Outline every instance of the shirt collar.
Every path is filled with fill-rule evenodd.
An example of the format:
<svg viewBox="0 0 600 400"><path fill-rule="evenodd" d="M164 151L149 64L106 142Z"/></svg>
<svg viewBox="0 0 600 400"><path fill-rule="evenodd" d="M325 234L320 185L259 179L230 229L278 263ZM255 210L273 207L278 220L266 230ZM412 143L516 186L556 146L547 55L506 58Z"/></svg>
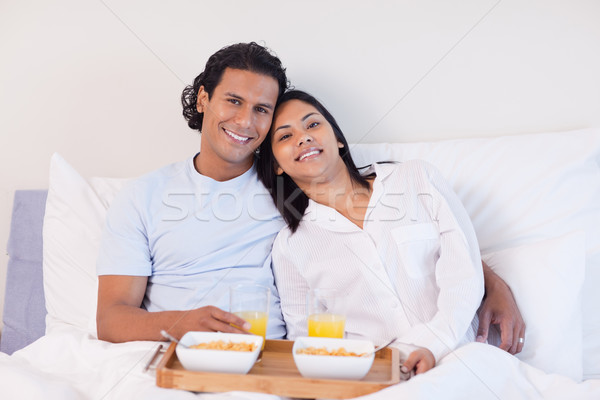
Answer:
<svg viewBox="0 0 600 400"><path fill-rule="evenodd" d="M357 226L350 221L333 208L318 203L310 199L308 205L301 223L314 223L328 230L338 232L351 232L360 230Z"/></svg>
<svg viewBox="0 0 600 400"><path fill-rule="evenodd" d="M188 167L188 172L193 182L195 183L211 189L215 189L219 188L219 190L230 189L239 189L251 181L257 179L256 160L249 169L240 175L226 181L218 181L210 177L201 174L195 169L194 160L200 153L198 152L196 155L190 158L187 163Z"/></svg>
<svg viewBox="0 0 600 400"><path fill-rule="evenodd" d="M328 230L338 232L351 232L360 231L360 228L338 212L333 208L318 203L310 199L304 215L302 222L314 223ZM376 172L375 180L373 183L373 191L366 217L377 203L383 192L383 188L386 180L395 168L395 164L372 164L362 175L367 175Z"/></svg>

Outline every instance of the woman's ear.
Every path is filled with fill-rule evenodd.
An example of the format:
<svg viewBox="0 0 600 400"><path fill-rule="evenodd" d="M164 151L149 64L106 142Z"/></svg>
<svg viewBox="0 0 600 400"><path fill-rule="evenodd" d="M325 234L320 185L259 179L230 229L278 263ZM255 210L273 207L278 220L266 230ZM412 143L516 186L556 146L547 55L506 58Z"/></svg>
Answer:
<svg viewBox="0 0 600 400"><path fill-rule="evenodd" d="M206 106L208 102L208 93L204 90L204 86L200 86L197 97L197 110L199 113L203 113Z"/></svg>
<svg viewBox="0 0 600 400"><path fill-rule="evenodd" d="M343 143L339 141L338 142L338 148L340 148L340 149L345 147Z"/></svg>
<svg viewBox="0 0 600 400"><path fill-rule="evenodd" d="M284 172L282 168L281 168L277 162L277 161L274 160L274 165L273 167L275 171L276 175L282 175Z"/></svg>

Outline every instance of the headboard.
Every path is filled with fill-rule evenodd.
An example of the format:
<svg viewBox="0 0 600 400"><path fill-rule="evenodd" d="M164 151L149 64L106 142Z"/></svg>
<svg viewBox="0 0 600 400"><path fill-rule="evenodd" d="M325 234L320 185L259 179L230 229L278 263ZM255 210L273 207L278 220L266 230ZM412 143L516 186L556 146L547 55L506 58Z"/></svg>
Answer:
<svg viewBox="0 0 600 400"><path fill-rule="evenodd" d="M9 354L29 344L44 335L46 310L45 305L42 275L42 230L47 194L47 190L19 190L15 192L10 233L7 248L9 258L7 271L5 301L3 317L4 328L0 339L0 351Z"/></svg>

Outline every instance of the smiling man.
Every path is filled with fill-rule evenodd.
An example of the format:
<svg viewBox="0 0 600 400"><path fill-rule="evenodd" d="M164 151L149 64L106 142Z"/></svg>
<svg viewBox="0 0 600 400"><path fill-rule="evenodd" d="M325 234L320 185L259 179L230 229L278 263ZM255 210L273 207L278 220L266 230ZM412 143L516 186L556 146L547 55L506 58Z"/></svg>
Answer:
<svg viewBox="0 0 600 400"><path fill-rule="evenodd" d="M269 131L277 99L287 88L287 79L280 60L263 47L255 43L240 43L222 49L210 57L203 72L184 90L182 101L188 125L202 132L200 152L187 160L170 165L135 180L119 193L109 211L97 266L99 278L97 319L98 338L114 342L137 340L161 340L160 331L164 329L179 338L187 331L207 331L242 332L231 324L248 329L248 324L236 316L223 310L229 309L229 286L242 283L259 284L271 288L270 315L267 338L281 338L286 334L271 269L270 251L273 239L284 224L277 210L269 200L269 195L257 178L254 164L254 153Z"/></svg>
<svg viewBox="0 0 600 400"><path fill-rule="evenodd" d="M198 172L204 175L212 177L218 181L225 181L240 175L251 168L253 163L253 153L264 139L270 127L273 113L279 90L278 82L272 77L245 70L226 68L219 84L210 95L204 87L200 86L197 104L197 111L204 114L200 155L196 158L195 165Z"/></svg>

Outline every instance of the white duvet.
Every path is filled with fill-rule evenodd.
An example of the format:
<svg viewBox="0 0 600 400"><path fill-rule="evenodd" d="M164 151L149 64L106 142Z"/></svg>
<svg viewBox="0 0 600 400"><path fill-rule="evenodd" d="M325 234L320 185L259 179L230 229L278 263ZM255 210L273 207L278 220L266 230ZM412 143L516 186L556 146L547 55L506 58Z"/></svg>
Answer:
<svg viewBox="0 0 600 400"><path fill-rule="evenodd" d="M153 370L144 373L144 366L148 362L157 346L157 342L135 342L120 344L113 344L97 340L88 334L71 326L66 325L55 328L45 336L11 356L0 352L0 399L199 399L279 399L271 395L243 392L215 393L194 393L156 387ZM485 344L473 343L459 349L445 358L432 370L411 380L361 398L370 400L389 399L594 399L600 399L600 380L590 380L580 383L559 375L545 373L520 361L502 350Z"/></svg>
<svg viewBox="0 0 600 400"><path fill-rule="evenodd" d="M472 219L486 260L511 287L527 325L526 346L520 357L537 366L563 375L600 377L600 315L597 311L600 297L600 233L597 222L600 209L600 129L578 131L403 144L371 144L352 147L357 165L367 165L376 160L424 159L434 164L448 177ZM153 373L142 371L158 344L152 342L110 344L96 340L83 330L94 332L97 291L95 265L106 208L124 182L103 178L86 179L56 154L51 164L49 192L44 221L44 287L48 334L10 357L0 353L0 399L184 399L207 398L232 399L276 399L276 396L238 392L215 394L200 394L157 388ZM600 379L579 383L564 376L545 373L492 346L473 343L455 351L440 362L438 366L425 374L364 398L373 399L600 399Z"/></svg>

